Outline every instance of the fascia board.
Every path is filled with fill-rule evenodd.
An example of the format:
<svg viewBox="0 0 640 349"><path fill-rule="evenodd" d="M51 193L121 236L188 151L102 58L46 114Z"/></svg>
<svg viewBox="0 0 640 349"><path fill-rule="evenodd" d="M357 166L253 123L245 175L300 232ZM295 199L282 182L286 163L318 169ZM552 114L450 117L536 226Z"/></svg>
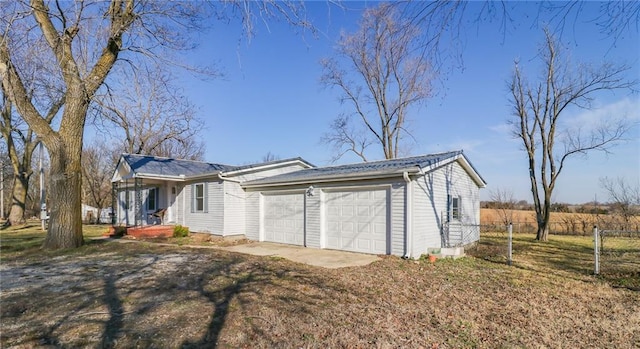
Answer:
<svg viewBox="0 0 640 349"><path fill-rule="evenodd" d="M416 174L420 172L419 168L415 167L408 169L398 170L391 172L381 172L364 174L342 175L338 176L334 175L324 177L308 178L297 180L291 180L266 183L246 184L240 184L244 188L256 188L263 187L284 186L300 184L326 183L333 182L353 181L362 180L367 180L387 178L397 177L401 176L405 172L412 174Z"/></svg>

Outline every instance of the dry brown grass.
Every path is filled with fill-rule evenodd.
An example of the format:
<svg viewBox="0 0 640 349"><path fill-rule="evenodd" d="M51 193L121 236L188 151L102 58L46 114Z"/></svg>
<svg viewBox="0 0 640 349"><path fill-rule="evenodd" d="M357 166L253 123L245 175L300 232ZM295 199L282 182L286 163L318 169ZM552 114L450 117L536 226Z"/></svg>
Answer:
<svg viewBox="0 0 640 349"><path fill-rule="evenodd" d="M588 258L582 244L539 244L527 250L521 245L515 266L509 267L491 258L489 248L478 247L477 256L456 260L439 260L433 265L425 261L409 261L390 256L368 266L331 270L302 265L285 260L236 254L222 251L142 243L92 242L78 250L52 253L28 248L2 255L0 274L2 278L0 342L2 348L60 347L171 348L318 348L335 347L358 348L467 348L539 348L632 348L640 346L640 292L613 287L605 280L591 276L585 263ZM3 251L9 238L18 232L0 232Z"/></svg>

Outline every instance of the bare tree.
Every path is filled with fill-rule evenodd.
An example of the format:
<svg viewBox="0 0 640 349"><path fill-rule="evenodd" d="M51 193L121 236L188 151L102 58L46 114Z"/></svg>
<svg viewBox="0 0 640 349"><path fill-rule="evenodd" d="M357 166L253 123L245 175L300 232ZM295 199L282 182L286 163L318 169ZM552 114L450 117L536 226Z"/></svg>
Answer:
<svg viewBox="0 0 640 349"><path fill-rule="evenodd" d="M0 84L0 114L0 136L6 143L7 157L12 167L13 182L11 186L11 202L8 223L12 225L22 224L25 220L25 212L30 191L30 180L33 174L32 164L33 154L40 142L30 126L20 118L4 84ZM13 53L15 58L22 63L21 72L24 77L24 82L27 93L25 97L29 99L30 103L43 115L44 122L51 123L62 106L63 93L61 89L61 79L55 74L56 66L50 62L39 62L36 58L39 52L49 48L43 38L30 36L22 37L11 36L7 32L2 40L20 41ZM2 2L0 10L10 12L12 4ZM24 26L21 30L28 30ZM48 78L41 79L42 75Z"/></svg>
<svg viewBox="0 0 640 349"><path fill-rule="evenodd" d="M270 151L269 151L262 157L261 161L264 162L269 162L273 161L280 160L280 157Z"/></svg>
<svg viewBox="0 0 640 349"><path fill-rule="evenodd" d="M114 139L123 139L122 152L133 154L141 154L192 159L200 159L203 154L203 144L198 138L204 124L196 115L196 109L177 87L172 84L173 78L169 72L158 68L142 69L130 72L133 77L127 84L110 85L107 94L96 99L97 127L110 135Z"/></svg>
<svg viewBox="0 0 640 349"><path fill-rule="evenodd" d="M640 215L640 185L636 184L635 186L631 184L624 178L620 177L614 180L607 177L600 178L600 186L608 192L612 211L618 214L622 219L624 226L628 229L630 222L634 216Z"/></svg>
<svg viewBox="0 0 640 349"><path fill-rule="evenodd" d="M596 150L607 152L622 138L631 125L622 118L612 118L605 123L586 131L579 128L568 128L562 118L570 107L589 109L591 100L597 92L631 88L636 82L626 80L625 73L629 70L628 66L605 63L598 67L574 64L563 60L561 48L550 32L545 29L545 41L540 53L544 69L537 82L530 83L526 80L518 63L516 62L512 79L509 83L510 102L513 106L513 117L511 121L514 137L519 138L527 155L529 175L537 221L537 240L547 241L548 237L552 195L558 178L570 158Z"/></svg>
<svg viewBox="0 0 640 349"><path fill-rule="evenodd" d="M208 11L214 9L213 15L219 18L229 10L242 18L247 33L251 33L258 12L260 18L265 19L279 13L291 23L305 27L310 25L300 14L301 8L289 2L268 1L257 3L246 1L207 4L188 2L129 0L56 2L51 8L44 0L31 0L27 3L22 1L1 3L3 16L0 17L3 32L0 41L0 77L3 89L20 115L46 146L50 155L50 176L49 193L52 201L48 231L44 248L64 248L77 247L83 244L81 220L81 178L83 134L88 110L97 93L103 86L117 62L137 66L137 59L147 59L164 66L185 66L170 53L193 49L190 33L199 32L205 19L210 17ZM63 80L60 119L54 126L48 123L46 112L38 109L31 99L21 60L15 55L20 47L31 42L33 38L44 38L48 49L37 53L35 57L39 62L53 62L57 69L54 75L38 76L39 81L58 77Z"/></svg>
<svg viewBox="0 0 640 349"><path fill-rule="evenodd" d="M434 73L429 62L416 50L419 44L420 28L405 22L393 6L384 3L377 7L365 10L358 31L352 34L342 34L337 46L336 58L322 59L323 74L321 80L325 86L336 87L342 92L341 101L349 104L354 110L353 114L338 117L331 126L331 130L323 137L323 141L334 146L338 157L349 151L366 161L365 150L372 143L380 147L386 159L397 158L400 151L403 135L410 135L405 126L410 108L424 101L432 95L431 81L434 77Z"/></svg>
<svg viewBox="0 0 640 349"><path fill-rule="evenodd" d="M499 214L502 223L506 226L513 222L513 212L516 208L516 201L512 190L506 189L497 188L490 192L490 198L494 203Z"/></svg>
<svg viewBox="0 0 640 349"><path fill-rule="evenodd" d="M83 178L83 194L84 202L98 209L97 222L95 223L100 223L100 214L104 208L109 207L111 203L111 179L115 166L114 153L104 141L97 139L94 143L84 147L82 160Z"/></svg>

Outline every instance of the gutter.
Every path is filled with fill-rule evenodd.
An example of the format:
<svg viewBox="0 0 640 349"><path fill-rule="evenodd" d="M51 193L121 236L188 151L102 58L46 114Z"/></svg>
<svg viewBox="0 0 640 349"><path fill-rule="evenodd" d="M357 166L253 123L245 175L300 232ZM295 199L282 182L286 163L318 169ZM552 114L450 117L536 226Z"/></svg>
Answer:
<svg viewBox="0 0 640 349"><path fill-rule="evenodd" d="M411 258L411 253L413 245L412 222L412 210L413 204L412 195L413 187L412 182L407 171L403 172L403 177L406 183L405 190L406 188L406 193L405 200L406 198L405 213L405 228L406 234L405 249L405 253L403 257L405 259Z"/></svg>
<svg viewBox="0 0 640 349"><path fill-rule="evenodd" d="M132 177L136 178L149 179L164 180L185 181L185 175L180 175L176 176L170 175L163 175L151 174L141 173L137 173Z"/></svg>
<svg viewBox="0 0 640 349"><path fill-rule="evenodd" d="M218 178L223 181L228 181L236 183L241 183L242 181L236 179L232 179L227 177L223 177L222 173L219 172L217 175Z"/></svg>
<svg viewBox="0 0 640 349"><path fill-rule="evenodd" d="M339 182L361 180L388 178L402 176L406 173L409 174L415 174L420 173L420 169L411 169L413 170L408 170L389 172L381 172L370 174L359 174L347 175L343 174L338 176L334 175L325 177L320 176L315 178L306 178L295 180L297 179L282 181L278 181L254 184L245 182L242 186L244 188L258 188L262 187L285 186L297 184L313 184L318 183Z"/></svg>

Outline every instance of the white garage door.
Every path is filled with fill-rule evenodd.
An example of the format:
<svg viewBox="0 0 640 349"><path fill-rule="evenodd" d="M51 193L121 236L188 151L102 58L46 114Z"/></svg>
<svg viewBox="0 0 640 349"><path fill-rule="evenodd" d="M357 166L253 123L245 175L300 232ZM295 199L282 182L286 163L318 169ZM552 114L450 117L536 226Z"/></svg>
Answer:
<svg viewBox="0 0 640 349"><path fill-rule="evenodd" d="M388 229L387 212L387 188L377 190L366 190L331 192L326 192L326 244L327 248L367 253L382 254L387 254L387 233Z"/></svg>
<svg viewBox="0 0 640 349"><path fill-rule="evenodd" d="M263 208L264 206L264 231L265 241L299 245L304 245L304 194L272 194L264 195Z"/></svg>

